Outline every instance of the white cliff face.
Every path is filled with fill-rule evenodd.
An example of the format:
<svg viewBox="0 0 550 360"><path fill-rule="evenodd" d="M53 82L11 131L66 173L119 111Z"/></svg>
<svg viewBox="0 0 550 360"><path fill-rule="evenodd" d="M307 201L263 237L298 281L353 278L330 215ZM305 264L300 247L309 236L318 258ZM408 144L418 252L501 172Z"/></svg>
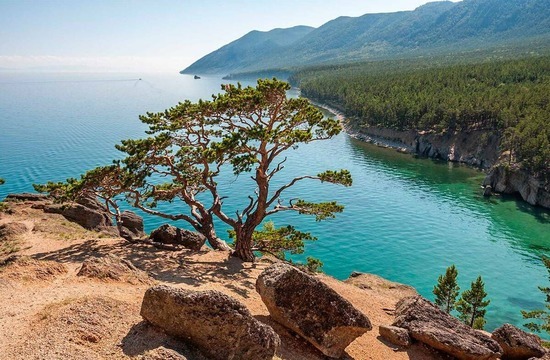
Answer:
<svg viewBox="0 0 550 360"><path fill-rule="evenodd" d="M532 205L536 205L550 209L550 185L542 180L537 178L523 170L510 168L503 165L499 165L492 169L484 181L483 185L490 185L494 191L507 194L512 194L519 193L524 201Z"/></svg>
<svg viewBox="0 0 550 360"><path fill-rule="evenodd" d="M394 148L399 151L455 162L463 163L489 171L487 176L483 183L484 186L491 186L492 191L508 194L520 194L523 200L532 205L550 208L550 184L522 170L508 168L502 165L495 165L499 162L500 152L500 136L495 132L480 130L450 134L438 134L413 131L398 131L390 129L371 127L359 129L349 127L345 129L352 137L384 147Z"/></svg>
<svg viewBox="0 0 550 360"><path fill-rule="evenodd" d="M383 128L369 127L358 130L350 128L345 129L352 137L381 146L394 148L400 151L443 160L463 163L483 169L489 169L497 162L499 155L500 138L496 132L481 130L476 130L451 134L441 134L413 131L415 130L401 131Z"/></svg>

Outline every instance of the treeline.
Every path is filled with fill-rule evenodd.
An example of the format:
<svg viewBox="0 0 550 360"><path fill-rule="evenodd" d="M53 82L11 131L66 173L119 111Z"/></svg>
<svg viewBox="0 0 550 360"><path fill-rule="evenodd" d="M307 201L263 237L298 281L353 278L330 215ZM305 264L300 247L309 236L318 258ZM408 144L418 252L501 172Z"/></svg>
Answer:
<svg viewBox="0 0 550 360"><path fill-rule="evenodd" d="M303 96L337 107L345 113L354 127L372 126L389 128L397 130L413 130L439 132L452 132L476 129L497 130L503 135L503 149L511 151L510 159L529 170L547 175L550 163L550 55L523 59L449 66L435 65L431 68L419 68L417 61L408 66L406 62L389 62L384 64L368 63L358 65L300 70L291 77L291 82L300 87Z"/></svg>

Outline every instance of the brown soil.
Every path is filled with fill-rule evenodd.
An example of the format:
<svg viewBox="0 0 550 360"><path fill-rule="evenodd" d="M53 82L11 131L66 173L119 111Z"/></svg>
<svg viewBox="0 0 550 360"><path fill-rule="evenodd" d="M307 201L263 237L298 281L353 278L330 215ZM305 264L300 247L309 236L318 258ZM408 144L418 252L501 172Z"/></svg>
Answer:
<svg viewBox="0 0 550 360"><path fill-rule="evenodd" d="M272 326L281 337L282 345L277 354L277 359L321 360L326 358L306 342L271 320L267 311L255 289L256 277L272 260L265 259L253 264L244 263L224 252L206 250L198 252L160 250L147 245L131 245L120 238L109 238L99 233L87 231L55 214L44 214L40 209L32 209L30 203L11 204L14 214L4 214L0 219L0 225L16 221L25 223L29 230L21 237L18 255L25 256L0 267L0 360L33 359L158 359L180 353L190 359L204 359L196 350L150 326L141 319L139 312L144 292L150 286L151 280L127 281L127 277L109 280L77 276L85 260L110 255L128 261L156 282L179 287L199 290L216 289L242 301L258 319ZM321 279L367 315L373 324L373 330L355 340L347 349L347 359L442 359L439 354L420 345L415 345L408 349L398 349L379 338L378 325L393 322L391 312L399 298L412 294L409 287L396 287L377 277L375 283L363 283L363 288L342 282L325 275L318 275Z"/></svg>

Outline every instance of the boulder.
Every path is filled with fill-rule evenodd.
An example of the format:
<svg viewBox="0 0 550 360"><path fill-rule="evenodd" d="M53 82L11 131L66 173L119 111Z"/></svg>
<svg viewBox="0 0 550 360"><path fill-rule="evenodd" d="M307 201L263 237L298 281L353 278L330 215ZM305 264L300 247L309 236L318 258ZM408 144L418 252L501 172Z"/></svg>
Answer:
<svg viewBox="0 0 550 360"><path fill-rule="evenodd" d="M139 239L145 235L144 230L144 225L143 218L135 213L131 211L124 211L121 213L119 227L120 225L120 234L121 236L130 240Z"/></svg>
<svg viewBox="0 0 550 360"><path fill-rule="evenodd" d="M528 359L532 357L542 357L546 352L542 345L539 337L533 334L530 334L510 324L505 324L492 332L492 338L497 341L503 350L502 359L508 359L519 360Z"/></svg>
<svg viewBox="0 0 550 360"><path fill-rule="evenodd" d="M41 201L48 200L48 196L43 194L29 193L21 193L17 194L8 194L6 198L5 197L5 201Z"/></svg>
<svg viewBox="0 0 550 360"><path fill-rule="evenodd" d="M153 231L150 235L150 239L155 242L166 244L171 244L180 245L186 248L197 251L204 245L206 238L201 234L184 229L181 229L168 224L164 224Z"/></svg>
<svg viewBox="0 0 550 360"><path fill-rule="evenodd" d="M76 223L89 230L102 230L111 227L113 224L111 216L100 202L93 198L85 197L77 200L76 202L67 204L56 204L46 205L44 208L44 212L49 213L55 213L60 214L68 220Z"/></svg>
<svg viewBox="0 0 550 360"><path fill-rule="evenodd" d="M410 346L412 341L407 330L399 327L384 325L379 325L379 333L382 338L395 345L406 347Z"/></svg>
<svg viewBox="0 0 550 360"><path fill-rule="evenodd" d="M196 291L176 288L163 285L159 285L146 290L141 309L141 316L149 322L163 329L166 333L190 342L210 358L215 360L230 359L272 359L280 343L280 339L271 327L256 320L245 306L235 299L218 291L211 290L205 291Z"/></svg>
<svg viewBox="0 0 550 360"><path fill-rule="evenodd" d="M187 360L187 358L174 350L166 348L162 346L161 347L147 351L141 358L141 360Z"/></svg>
<svg viewBox="0 0 550 360"><path fill-rule="evenodd" d="M392 325L407 329L412 338L434 348L463 360L484 360L497 359L502 354L502 350L497 342L489 337L469 327L420 296L414 296L400 300L396 307L396 319Z"/></svg>
<svg viewBox="0 0 550 360"><path fill-rule="evenodd" d="M282 263L275 263L263 271L257 279L256 288L273 319L303 337L327 356L338 358L342 356L346 347L359 336L372 329L369 319L345 299L328 286L316 278L303 272L292 266Z"/></svg>

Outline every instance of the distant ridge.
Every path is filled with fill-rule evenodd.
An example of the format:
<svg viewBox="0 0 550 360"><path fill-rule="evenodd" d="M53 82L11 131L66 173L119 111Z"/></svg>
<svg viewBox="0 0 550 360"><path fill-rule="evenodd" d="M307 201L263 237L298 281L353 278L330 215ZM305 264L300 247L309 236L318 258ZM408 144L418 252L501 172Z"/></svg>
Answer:
<svg viewBox="0 0 550 360"><path fill-rule="evenodd" d="M195 73L206 74L226 73L228 69L240 71L253 67L257 61L257 55L260 54L264 57L274 56L279 51L288 47L315 29L315 28L307 26L297 26L292 28L282 29L274 29L267 32L263 32L255 30L209 54L205 56L181 72L187 74Z"/></svg>
<svg viewBox="0 0 550 360"><path fill-rule="evenodd" d="M266 32L253 31L198 60L180 73L217 74L258 71L268 69L286 69L314 65L344 63L370 59L386 59L473 50L506 44L524 44L530 41L550 40L550 0L465 0L461 2L440 1L429 3L414 10L380 14L368 14L358 17L340 17L330 21L318 28L302 26L286 29L277 29Z"/></svg>

